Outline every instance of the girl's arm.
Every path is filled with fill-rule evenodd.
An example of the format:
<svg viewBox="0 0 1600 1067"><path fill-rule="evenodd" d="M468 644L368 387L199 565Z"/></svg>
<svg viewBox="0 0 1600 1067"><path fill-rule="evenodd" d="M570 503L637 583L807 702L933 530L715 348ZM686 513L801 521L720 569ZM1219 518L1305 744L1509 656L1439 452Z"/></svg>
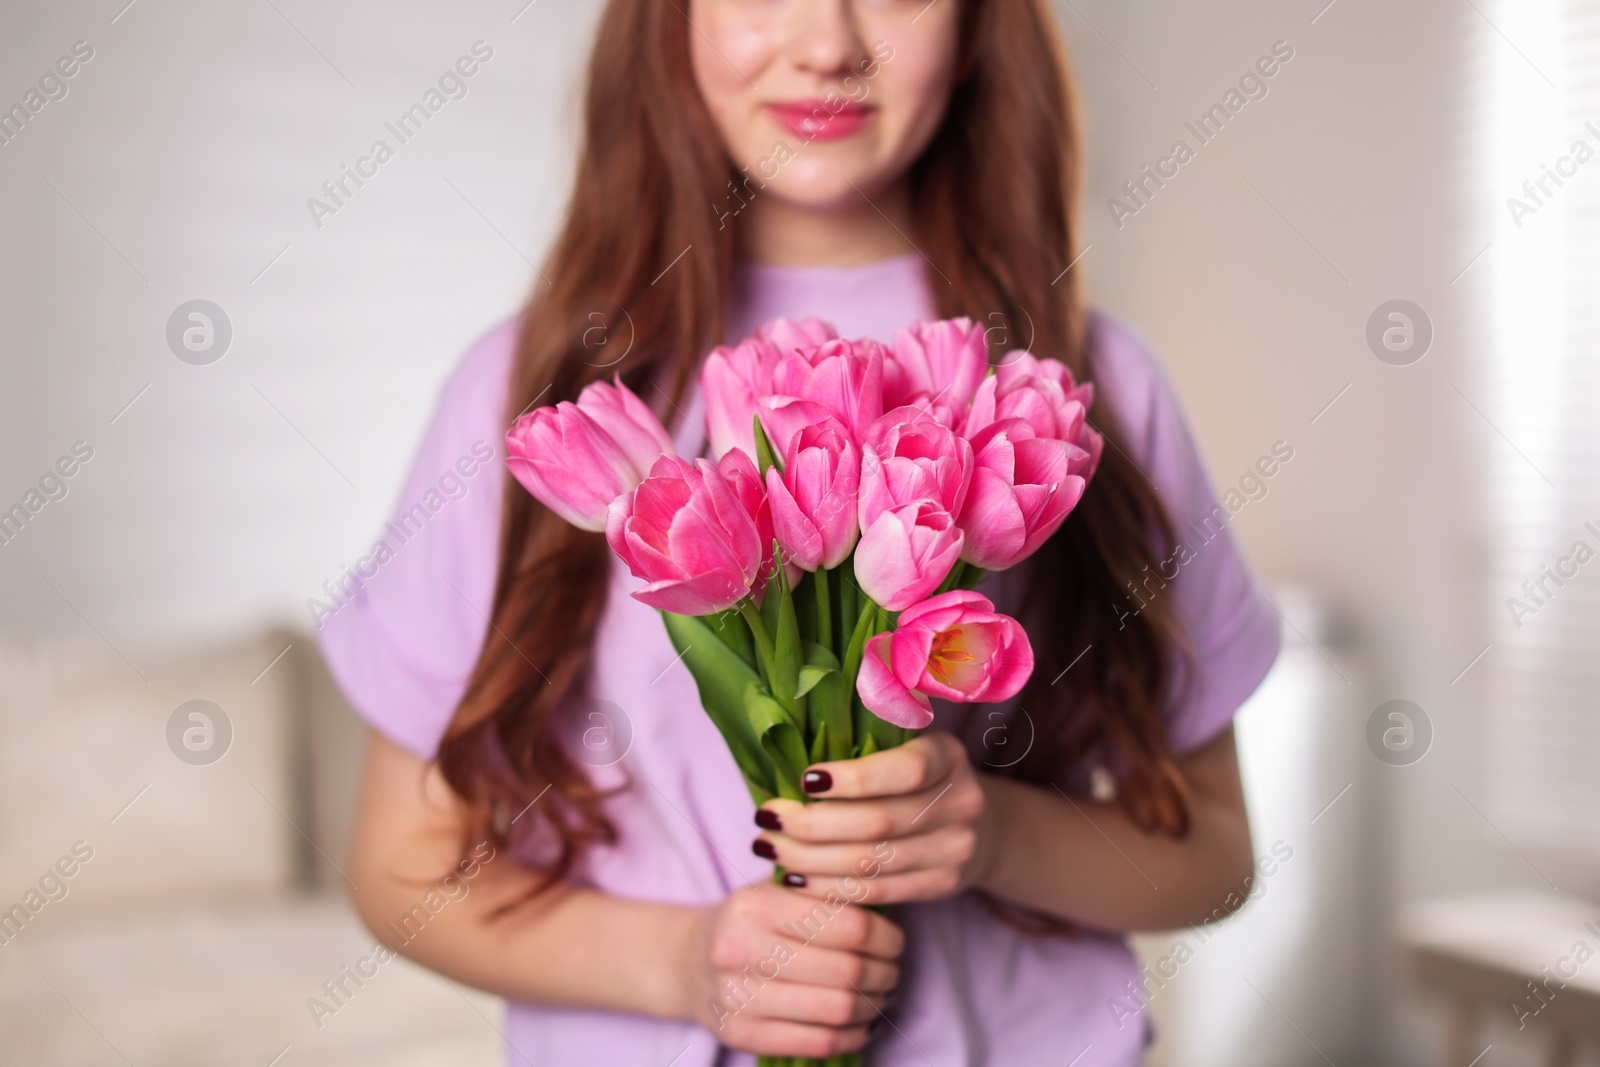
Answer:
<svg viewBox="0 0 1600 1067"><path fill-rule="evenodd" d="M716 906L690 907L629 900L570 885L558 886L500 919L489 918L496 906L524 895L536 874L484 842L461 863L461 811L437 769L370 730L349 871L355 908L369 928L390 948L449 977L519 1002L628 1012L699 1023L725 1044L759 1054L825 1057L864 1045L866 1027L899 977L896 960L904 940L896 926L870 910L849 905L818 924L815 901L773 885L745 886ZM815 930L810 941L795 941L790 929ZM763 976L752 983L747 968Z"/></svg>
<svg viewBox="0 0 1600 1067"><path fill-rule="evenodd" d="M1088 926L1117 931L1168 929L1223 917L1243 901L1253 868L1250 839L1232 728L1177 762L1190 788L1190 830L1183 839L1140 830L1117 804L1069 798L1055 790L975 772L960 741L947 733L932 731L899 748L855 760L815 765L830 786L814 793L830 802L806 806L786 800L768 801L763 826L778 822L782 829L764 834L787 870L805 873L807 893L826 893L838 877L863 874L861 864L889 854L870 878L872 903L936 899L967 888L980 888L1006 900Z"/></svg>

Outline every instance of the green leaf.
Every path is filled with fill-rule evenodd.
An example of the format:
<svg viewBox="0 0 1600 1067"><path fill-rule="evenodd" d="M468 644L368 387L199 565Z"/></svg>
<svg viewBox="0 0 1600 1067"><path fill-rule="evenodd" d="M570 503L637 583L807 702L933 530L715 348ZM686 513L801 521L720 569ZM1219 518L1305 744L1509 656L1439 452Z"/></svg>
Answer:
<svg viewBox="0 0 1600 1067"><path fill-rule="evenodd" d="M778 628L782 597L778 595L779 583L786 580L779 556L780 550L775 540L771 546L773 551L771 573L764 589L760 606L760 616L765 625L765 632L769 635L775 634Z"/></svg>
<svg viewBox="0 0 1600 1067"><path fill-rule="evenodd" d="M758 415L753 414L752 418L758 471L764 485L767 470L775 466L781 475L784 471L781 457L777 456L762 426Z"/></svg>
<svg viewBox="0 0 1600 1067"><path fill-rule="evenodd" d="M758 789L769 797L776 792L775 768L748 716L745 694L749 686L759 685L759 675L701 619L661 612L669 638L695 680L703 707L724 738L754 797Z"/></svg>
<svg viewBox="0 0 1600 1067"><path fill-rule="evenodd" d="M800 692L808 695L809 717L818 736L825 728L829 737L826 759L844 759L849 757L854 733L852 721L850 695L842 675L838 670L807 665L800 673ZM813 760L824 757L818 757L814 738L813 747Z"/></svg>
<svg viewBox="0 0 1600 1067"><path fill-rule="evenodd" d="M876 634L883 626L880 610L872 600L862 595L859 611L843 665L843 673L848 687L853 690L868 639Z"/></svg>
<svg viewBox="0 0 1600 1067"><path fill-rule="evenodd" d="M861 594L853 575L853 556L834 571L838 578L837 593L839 625L835 633L838 653L842 656L846 651L857 619L860 613L860 602Z"/></svg>
<svg viewBox="0 0 1600 1067"><path fill-rule="evenodd" d="M809 755L812 763L822 762L830 758L828 743L828 723L824 721L818 725L812 742Z"/></svg>
<svg viewBox="0 0 1600 1067"><path fill-rule="evenodd" d="M836 670L841 670L841 665L837 656L831 648L816 642L805 642L805 649L806 656L805 661L806 665Z"/></svg>
<svg viewBox="0 0 1600 1067"><path fill-rule="evenodd" d="M823 576L815 573L803 572L800 579L791 590L799 631L801 635L814 635L818 634L819 619L816 607L815 588L820 584L826 584L822 581Z"/></svg>
<svg viewBox="0 0 1600 1067"><path fill-rule="evenodd" d="M828 674L833 673L830 669L807 665L799 670L798 683L796 693L796 697L805 696Z"/></svg>
<svg viewBox="0 0 1600 1067"><path fill-rule="evenodd" d="M774 726L762 735L762 746L777 769L777 795L790 799L804 802L807 798L800 786L800 777L805 767L809 765L799 732L789 723L781 723Z"/></svg>
<svg viewBox="0 0 1600 1067"><path fill-rule="evenodd" d="M957 560L935 591L935 596L962 586L963 578L967 565L963 560Z"/></svg>
<svg viewBox="0 0 1600 1067"><path fill-rule="evenodd" d="M861 744L858 757L863 757L874 753L879 750L875 738L869 734L865 738Z"/></svg>
<svg viewBox="0 0 1600 1067"><path fill-rule="evenodd" d="M774 631L774 677L770 679L773 693L782 704L793 713L796 727L804 733L806 726L805 708L798 701L799 671L804 659L793 596L788 587L783 569L779 565L773 579L778 597L777 624ZM768 597L772 596L774 590L768 589Z"/></svg>
<svg viewBox="0 0 1600 1067"><path fill-rule="evenodd" d="M757 682L751 681L743 692L747 718L774 770L777 795L803 801L807 798L800 787L800 778L808 762L801 734L789 712L770 695L763 691Z"/></svg>
<svg viewBox="0 0 1600 1067"><path fill-rule="evenodd" d="M721 640L740 656L753 669L760 669L754 642L748 626L737 607L725 611L697 617Z"/></svg>
<svg viewBox="0 0 1600 1067"><path fill-rule="evenodd" d="M906 732L900 727L881 718L866 708L857 694L853 694L853 715L854 725L859 739L873 741L874 751L885 750L899 746L907 737Z"/></svg>

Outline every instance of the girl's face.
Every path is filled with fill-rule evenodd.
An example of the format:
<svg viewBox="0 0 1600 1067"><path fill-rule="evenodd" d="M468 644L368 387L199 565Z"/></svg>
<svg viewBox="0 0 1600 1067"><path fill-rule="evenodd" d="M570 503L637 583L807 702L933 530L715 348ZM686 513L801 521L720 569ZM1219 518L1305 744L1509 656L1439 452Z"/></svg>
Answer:
<svg viewBox="0 0 1600 1067"><path fill-rule="evenodd" d="M898 182L932 139L942 120L957 76L959 0L690 0L688 10L691 57L696 82L736 169L749 173L727 210L737 211L750 196L776 196L796 206L820 211L857 206Z"/></svg>

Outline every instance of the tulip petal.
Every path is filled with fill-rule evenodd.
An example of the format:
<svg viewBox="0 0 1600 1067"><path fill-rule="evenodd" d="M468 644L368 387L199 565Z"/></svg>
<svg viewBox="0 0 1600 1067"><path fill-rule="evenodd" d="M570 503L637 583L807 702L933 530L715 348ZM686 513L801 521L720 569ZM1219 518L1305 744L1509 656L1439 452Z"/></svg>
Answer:
<svg viewBox="0 0 1600 1067"><path fill-rule="evenodd" d="M889 668L886 658L893 635L884 632L868 639L857 679L857 691L865 707L879 718L904 728L921 729L931 724L934 718L928 697L904 687Z"/></svg>
<svg viewBox="0 0 1600 1067"><path fill-rule="evenodd" d="M960 521L966 535L963 556L968 562L988 570L1003 570L1015 564L1026 542L1026 524L1013 487L1000 475L991 470L980 469L975 472L968 492L966 508Z"/></svg>
<svg viewBox="0 0 1600 1067"><path fill-rule="evenodd" d="M775 535L787 558L805 571L815 571L821 562L824 546L821 534L790 493L775 467L767 470L768 501L770 506Z"/></svg>
<svg viewBox="0 0 1600 1067"><path fill-rule="evenodd" d="M634 598L651 607L681 615L696 616L710 614L730 608L747 594L748 590L732 572L717 571L683 579L670 579L650 583L631 594Z"/></svg>
<svg viewBox="0 0 1600 1067"><path fill-rule="evenodd" d="M995 615L1003 644L1001 650L991 656L987 684L981 700L985 702L996 702L1006 700L1020 692L1032 675L1035 662L1034 654L1025 630L1016 620L1004 615Z"/></svg>
<svg viewBox="0 0 1600 1067"><path fill-rule="evenodd" d="M962 532L948 514L926 499L885 511L862 535L855 551L854 569L859 586L879 605L891 611L903 611L929 595L943 581L962 552Z"/></svg>

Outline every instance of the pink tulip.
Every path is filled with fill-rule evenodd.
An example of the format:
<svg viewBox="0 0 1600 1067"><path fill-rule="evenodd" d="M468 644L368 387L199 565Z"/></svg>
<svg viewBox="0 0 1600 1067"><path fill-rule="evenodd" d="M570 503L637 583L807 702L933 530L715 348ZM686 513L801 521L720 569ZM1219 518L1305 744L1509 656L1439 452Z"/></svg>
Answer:
<svg viewBox="0 0 1600 1067"><path fill-rule="evenodd" d="M608 544L634 575L649 583L632 596L654 608L686 615L703 615L725 610L749 594L760 578L763 555L760 530L750 508L751 496L737 484L754 473L734 459L727 472L701 458L692 463L676 455L662 455L646 477L633 491L613 501L605 528Z"/></svg>
<svg viewBox="0 0 1600 1067"><path fill-rule="evenodd" d="M1069 368L1059 360L1038 358L1027 352L1008 353L1005 361L977 392L963 432L970 439L987 426L1002 419L1016 417L1026 419L1037 436L1071 441L1090 455L1090 461L1085 477L1092 475L1101 454L1104 439L1087 422L1088 412L1093 408L1094 392L1092 383L1075 384Z"/></svg>
<svg viewBox="0 0 1600 1067"><path fill-rule="evenodd" d="M929 696L966 703L1003 701L1019 692L1031 675L1035 660L1026 633L1016 620L996 612L990 600L971 590L952 590L918 603L901 614L896 630L869 638L857 680L857 690L867 710L892 723L917 730L934 721Z"/></svg>
<svg viewBox="0 0 1600 1067"><path fill-rule="evenodd" d="M929 394L915 394L905 399L898 409L916 413L919 417L927 418L946 426L959 429L963 427L968 417L969 407L966 403L956 403L948 395L940 396Z"/></svg>
<svg viewBox="0 0 1600 1067"><path fill-rule="evenodd" d="M832 325L810 318L796 322L779 317L757 327L754 336L733 346L719 346L709 353L702 366L700 381L705 406L707 430L714 454L720 457L733 447L743 448L749 456L755 454L752 424L759 400L773 395L773 373L783 357L798 350L811 351L838 337Z"/></svg>
<svg viewBox="0 0 1600 1067"><path fill-rule="evenodd" d="M1027 420L1013 416L983 428L972 441L975 465L970 489L958 522L964 533L963 560L987 570L1007 569L1036 551L1060 526L1084 493L1093 458L1087 451L1068 441L1038 436Z"/></svg>
<svg viewBox="0 0 1600 1067"><path fill-rule="evenodd" d="M984 329L966 317L942 321L917 323L897 331L892 348L892 359L886 366L884 378L885 407L894 407L924 399L941 399L963 410L971 401L990 370Z"/></svg>
<svg viewBox="0 0 1600 1067"><path fill-rule="evenodd" d="M616 384L593 382L580 393L578 400L540 407L519 417L507 433L507 468L531 494L571 524L594 532L605 528L610 502L637 486L661 454L672 452L671 441L654 413L617 379Z"/></svg>
<svg viewBox="0 0 1600 1067"><path fill-rule="evenodd" d="M858 539L857 495L861 464L859 451L844 426L834 418L801 429L792 442L781 475L776 467L769 468L766 475L767 495L777 539L787 559L805 571L836 567L848 556Z"/></svg>
<svg viewBox="0 0 1600 1067"><path fill-rule="evenodd" d="M783 356L796 349L811 349L819 347L827 341L838 339L838 333L832 325L814 318L807 318L797 322L780 317L762 324L755 329L755 337L772 345Z"/></svg>
<svg viewBox="0 0 1600 1067"><path fill-rule="evenodd" d="M781 357L777 347L758 337L746 340L735 346L719 346L706 356L700 374L700 384L706 415L706 427L713 453L720 457L736 447L742 449L749 455L754 456L753 418L760 398L770 395L772 388L772 374Z"/></svg>
<svg viewBox="0 0 1600 1067"><path fill-rule="evenodd" d="M945 578L962 552L963 534L950 515L930 500L918 500L882 512L863 532L855 553L854 572L860 588L879 605L890 611L902 611L931 594Z"/></svg>
<svg viewBox="0 0 1600 1067"><path fill-rule="evenodd" d="M776 457L786 456L803 430L811 426L834 422L843 426L854 442L856 436L839 418L834 411L820 404L790 396L775 395L762 398L757 404L763 430Z"/></svg>
<svg viewBox="0 0 1600 1067"><path fill-rule="evenodd" d="M641 399L623 384L618 375L613 384L599 381L590 384L581 391L576 403L578 408L588 414L617 444L642 479L652 467L660 454L674 452L672 440L656 415Z"/></svg>
<svg viewBox="0 0 1600 1067"><path fill-rule="evenodd" d="M815 349L799 348L785 354L772 374L773 399L785 397L814 404L841 421L858 444L873 423L883 412L882 383L885 354L883 347L874 341L828 340ZM786 424L772 442L780 454L787 454L796 425ZM763 427L767 427L767 413L763 410Z"/></svg>
<svg viewBox="0 0 1600 1067"><path fill-rule="evenodd" d="M717 464L717 470L726 480L740 502L755 523L762 548L762 558L758 576L750 591L759 602L767 581L773 574L773 554L774 534L773 513L770 502L754 462L740 449L734 449L723 455ZM786 573L791 587L800 577L800 569L791 562L786 562Z"/></svg>
<svg viewBox="0 0 1600 1067"><path fill-rule="evenodd" d="M860 505L860 525L866 530L883 511L921 499L929 499L954 516L961 512L972 473L973 453L970 444L943 423L913 407L901 407L888 412L872 425L862 449Z"/></svg>

